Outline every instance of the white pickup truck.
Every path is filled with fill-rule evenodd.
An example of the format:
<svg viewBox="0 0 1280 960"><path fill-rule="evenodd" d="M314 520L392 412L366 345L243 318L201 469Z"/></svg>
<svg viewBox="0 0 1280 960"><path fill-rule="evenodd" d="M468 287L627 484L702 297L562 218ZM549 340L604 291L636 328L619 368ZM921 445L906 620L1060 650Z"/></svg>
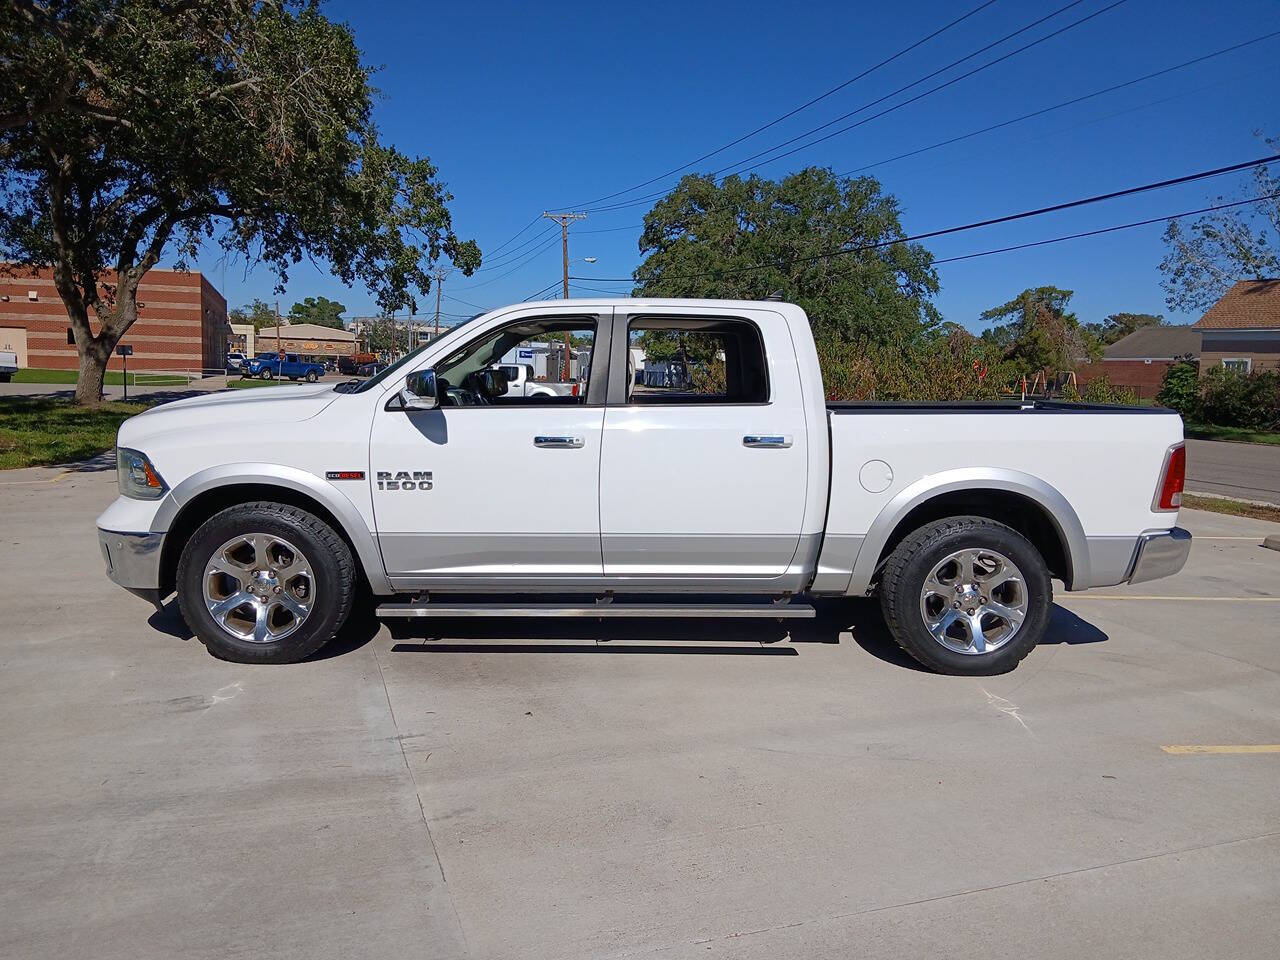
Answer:
<svg viewBox="0 0 1280 960"><path fill-rule="evenodd" d="M798 306L771 302L624 299L521 304L479 316L362 383L218 394L165 404L126 421L118 434L119 497L98 519L100 543L111 579L158 605L174 591L188 625L215 656L246 663L306 658L341 630L358 592L373 595L379 616L401 629L422 617L811 617L813 598L878 596L894 639L923 665L946 673L982 675L1011 670L1046 633L1054 577L1071 590L1149 580L1178 572L1188 556L1191 536L1176 524L1185 467L1181 420L1169 410L1044 403L928 405L826 403L809 321ZM569 333L592 345L588 381L580 396L508 396L498 361L513 347ZM629 360L632 346L677 357L688 374L669 387L637 385Z"/></svg>

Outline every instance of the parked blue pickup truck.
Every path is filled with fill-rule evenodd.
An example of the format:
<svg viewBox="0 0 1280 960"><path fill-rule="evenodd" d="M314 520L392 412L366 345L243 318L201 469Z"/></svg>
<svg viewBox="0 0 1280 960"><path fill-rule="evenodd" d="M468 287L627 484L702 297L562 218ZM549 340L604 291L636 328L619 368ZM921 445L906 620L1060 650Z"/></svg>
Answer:
<svg viewBox="0 0 1280 960"><path fill-rule="evenodd" d="M282 362L276 353L266 352L246 361L241 366L241 378L254 377L266 380L277 376L294 380L304 379L309 382L316 382L325 373L324 364L303 361L298 354L285 354Z"/></svg>

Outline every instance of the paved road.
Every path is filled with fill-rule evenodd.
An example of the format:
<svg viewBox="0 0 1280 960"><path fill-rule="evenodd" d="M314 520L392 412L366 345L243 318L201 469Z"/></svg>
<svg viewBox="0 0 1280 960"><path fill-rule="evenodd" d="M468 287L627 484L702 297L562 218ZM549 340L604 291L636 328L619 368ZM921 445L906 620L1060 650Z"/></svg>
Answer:
<svg viewBox="0 0 1280 960"><path fill-rule="evenodd" d="M116 494L113 472L36 470L0 474L2 621L0 643L0 956L29 958L521 958L992 958L1273 958L1280 935L1280 754L1169 755L1161 745L1280 744L1280 645L1275 642L1280 556L1257 545L1279 526L1186 511L1182 521L1198 534L1189 568L1173 580L1059 599L1048 642L1011 675L987 679L942 678L914 670L887 640L873 605L838 605L786 641L775 626L643 623L632 630L510 622L441 624L439 640L405 644L369 628L323 659L290 667L245 667L212 660L169 610L159 615L104 579L92 518Z"/></svg>
<svg viewBox="0 0 1280 960"><path fill-rule="evenodd" d="M1198 440L1188 440L1187 490L1267 502L1280 505L1280 446Z"/></svg>

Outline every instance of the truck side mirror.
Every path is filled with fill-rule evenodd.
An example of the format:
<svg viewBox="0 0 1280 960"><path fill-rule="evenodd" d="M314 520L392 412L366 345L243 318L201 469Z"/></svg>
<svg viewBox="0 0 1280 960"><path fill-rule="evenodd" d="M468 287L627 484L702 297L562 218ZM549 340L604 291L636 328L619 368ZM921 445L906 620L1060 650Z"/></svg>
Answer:
<svg viewBox="0 0 1280 960"><path fill-rule="evenodd" d="M405 383L399 394L405 410L428 410L435 409L438 405L436 378L433 368L413 372L407 375Z"/></svg>

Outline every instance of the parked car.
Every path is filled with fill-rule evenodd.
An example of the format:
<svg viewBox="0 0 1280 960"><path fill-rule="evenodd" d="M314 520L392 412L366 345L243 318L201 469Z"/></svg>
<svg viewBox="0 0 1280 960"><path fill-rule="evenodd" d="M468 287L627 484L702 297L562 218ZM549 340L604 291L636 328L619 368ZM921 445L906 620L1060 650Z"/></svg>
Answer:
<svg viewBox="0 0 1280 960"><path fill-rule="evenodd" d="M356 376L363 377L371 377L379 373L388 368L388 364L378 361L361 364L355 370Z"/></svg>
<svg viewBox="0 0 1280 960"><path fill-rule="evenodd" d="M772 302L626 299L514 305L473 319L363 382L255 397L212 395L166 403L124 422L117 437L119 497L97 520L109 577L157 604L173 591L190 628L216 656L240 662L293 662L314 653L343 627L357 590L370 589L396 637L434 617L686 617L792 619L814 617L813 598L878 597L890 633L908 654L940 673L986 675L1012 670L1046 633L1055 577L1070 591L1151 580L1178 572L1188 557L1191 535L1176 526L1185 472L1182 420L1172 410L1051 402L991 404L828 403L808 318L798 306ZM506 375L492 368L517 341L571 330L594 344L590 380L578 397L508 398ZM723 368L699 386L640 386L628 374L628 344L649 332L696 331Z"/></svg>
<svg viewBox="0 0 1280 960"><path fill-rule="evenodd" d="M242 365L241 372L242 377L255 377L265 380L274 378L278 376L292 380L304 379L309 382L314 382L324 375L325 370L323 364L306 361L296 354L285 354L282 362L278 354L269 352L260 354Z"/></svg>
<svg viewBox="0 0 1280 960"><path fill-rule="evenodd" d="M506 375L508 383L507 391L504 395L508 397L533 397L537 396L552 397L561 395L560 391L553 389L549 384L539 382L534 379L534 371L532 366L524 364L502 364L494 367Z"/></svg>
<svg viewBox="0 0 1280 960"><path fill-rule="evenodd" d="M0 351L0 382L10 382L13 375L19 371L18 357L16 351Z"/></svg>
<svg viewBox="0 0 1280 960"><path fill-rule="evenodd" d="M226 367L227 373L232 373L240 371L246 359L244 353L234 352L227 353Z"/></svg>
<svg viewBox="0 0 1280 960"><path fill-rule="evenodd" d="M341 356L337 358L336 364L337 372L343 375L350 376L354 375L357 369L357 365L351 356Z"/></svg>

